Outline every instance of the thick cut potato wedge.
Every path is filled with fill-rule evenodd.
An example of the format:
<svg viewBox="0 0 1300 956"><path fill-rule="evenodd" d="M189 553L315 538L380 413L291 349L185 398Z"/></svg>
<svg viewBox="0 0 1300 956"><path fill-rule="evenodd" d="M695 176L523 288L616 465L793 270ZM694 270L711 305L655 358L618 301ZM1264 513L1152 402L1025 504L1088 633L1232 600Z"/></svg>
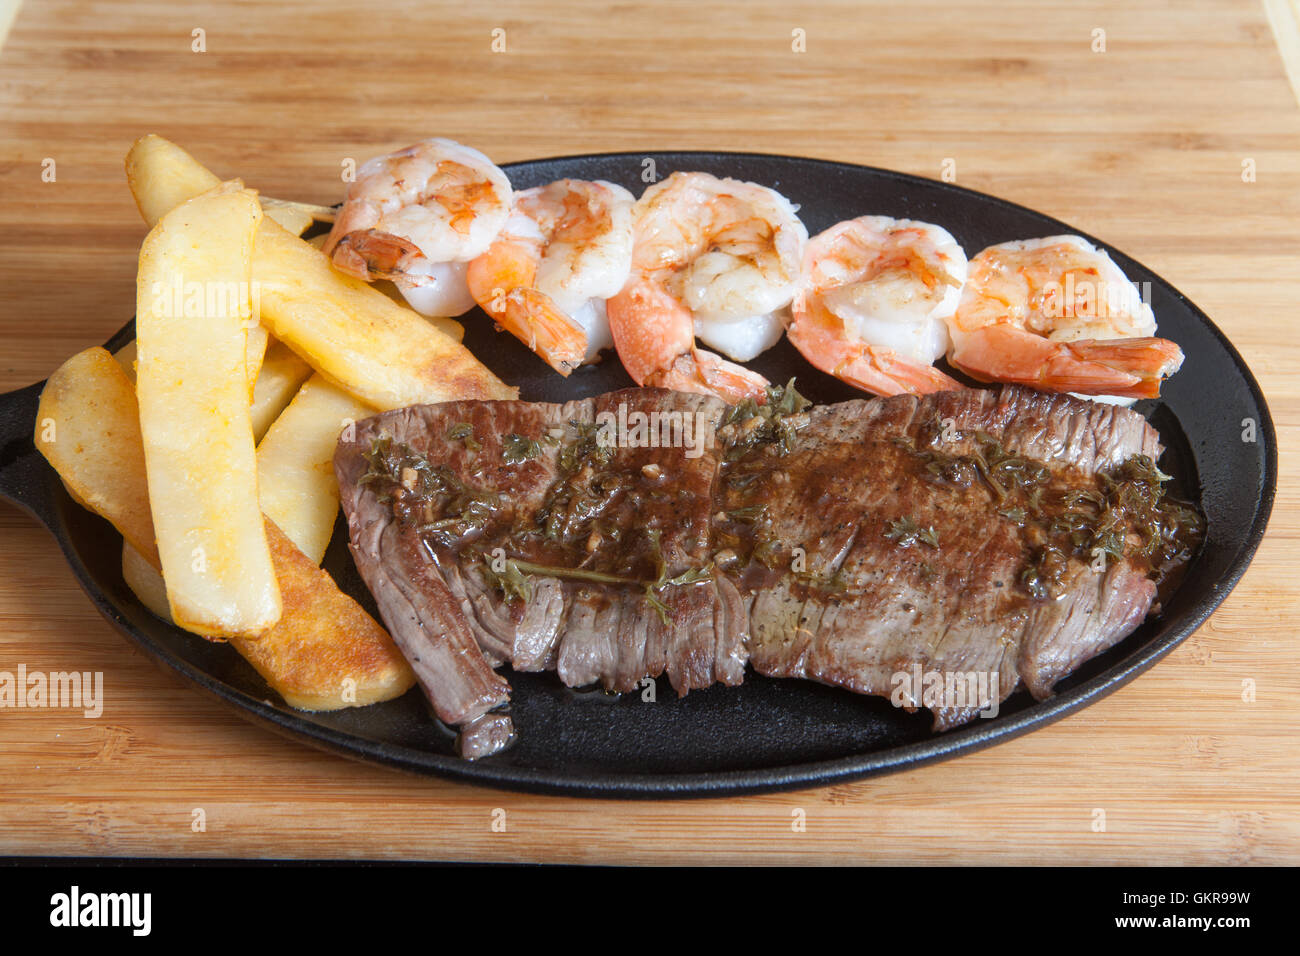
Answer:
<svg viewBox="0 0 1300 956"><path fill-rule="evenodd" d="M142 217L151 226L175 206L217 186L221 180L195 160L185 151L171 141L150 133L135 142L127 154L125 165L128 182ZM300 235L310 227L317 216L333 212L312 205L262 196L261 201L265 214L295 235Z"/></svg>
<svg viewBox="0 0 1300 956"><path fill-rule="evenodd" d="M281 621L267 634L257 638L231 636L230 643L247 659L290 706L310 712L365 705L399 697L414 684L414 674L385 629L335 585L331 577L298 549L273 521L266 519L266 530L281 587L285 611Z"/></svg>
<svg viewBox="0 0 1300 956"><path fill-rule="evenodd" d="M405 309L365 283L339 273L319 251L274 224L265 222L257 237L252 276L258 287L261 321L279 339L299 353L315 370L373 407L381 410L460 399L505 399L517 397L517 390L504 384L458 342L445 335L411 310Z"/></svg>
<svg viewBox="0 0 1300 956"><path fill-rule="evenodd" d="M464 326L454 319L446 317L428 317L427 321L438 330L458 343L462 342L464 337Z"/></svg>
<svg viewBox="0 0 1300 956"><path fill-rule="evenodd" d="M151 227L175 207L220 185L221 180L177 145L162 137L150 134L136 141L126 155L125 166L128 183L142 218Z"/></svg>
<svg viewBox="0 0 1300 956"><path fill-rule="evenodd" d="M265 215L295 236L301 236L311 225L314 221L310 214L294 204L276 200L263 199L263 207Z"/></svg>
<svg viewBox="0 0 1300 956"><path fill-rule="evenodd" d="M247 329L246 363L247 373L250 382L261 383L261 372L270 341L268 333L259 325L253 325ZM136 341L132 340L113 354L133 385L135 381L135 367L137 350ZM251 399L255 404L257 396L255 383ZM309 368L302 362L304 368Z"/></svg>
<svg viewBox="0 0 1300 956"><path fill-rule="evenodd" d="M53 377L43 393L36 431L39 446L80 501L130 535L124 535L123 570L125 580L146 607L164 620L170 620L170 606L158 567L134 393L119 366L104 349L92 349L69 360ZM401 696L414 684L414 675L387 632L308 558L298 553L290 541L268 520L265 529L285 608L278 624L257 639L231 637L232 644L292 706L315 710L360 706ZM42 417L56 423L51 441L42 441Z"/></svg>
<svg viewBox="0 0 1300 956"><path fill-rule="evenodd" d="M258 297L261 324L327 378L376 409L385 410L414 404L473 398L515 398L518 391L501 382L459 343L459 336L444 335L445 322L432 323L367 284L337 272L319 250L266 217L260 227L255 247L253 276ZM127 159L128 180L145 220L197 194L203 184L216 184L217 178L180 147L152 134L135 143Z"/></svg>
<svg viewBox="0 0 1300 956"><path fill-rule="evenodd" d="M128 152L125 163L127 179L138 209L146 223L152 228L167 213L182 203L219 186L221 181L182 149L164 138L151 134L137 141ZM256 382L268 343L268 332L256 322L256 314L248 320L246 354L249 384ZM297 217L287 217L288 224L296 223Z"/></svg>
<svg viewBox="0 0 1300 956"><path fill-rule="evenodd" d="M247 343L245 352L246 370L249 382L255 382L250 400L256 405L257 399L257 385L261 383L261 373L270 342L269 334L259 325L251 325L247 330ZM136 341L132 340L113 354L134 386L135 380L135 367L137 350ZM307 371L303 374L309 374L310 368L304 363L300 363ZM277 412L284 407L282 403ZM270 418L265 425L269 426Z"/></svg>
<svg viewBox="0 0 1300 956"><path fill-rule="evenodd" d="M285 612L278 624L259 638L232 637L229 642L293 708L310 711L328 711L380 702L401 696L413 685L415 676L385 630L308 558L268 519L265 525L282 591ZM124 579L138 599L156 616L171 621L164 580L158 570L124 541L122 561Z"/></svg>
<svg viewBox="0 0 1300 956"><path fill-rule="evenodd" d="M119 363L103 348L90 348L70 358L48 380L39 400L35 431L35 446L49 461L75 499L110 522L136 550L156 564L158 557L149 502L145 462L135 390Z"/></svg>
<svg viewBox="0 0 1300 956"><path fill-rule="evenodd" d="M272 424L290 403L303 384L312 374L311 367L286 346L272 339L267 351L261 371L255 384L251 412L255 440L260 442Z"/></svg>
<svg viewBox="0 0 1300 956"><path fill-rule="evenodd" d="M251 412L255 442L260 441L274 420L278 417L312 372L311 367L304 362L291 350L265 335L264 329L263 341L267 343L253 389ZM135 383L136 341L132 340L112 354L125 373L133 388ZM248 358L253 356L251 328ZM248 374L252 374L252 362Z"/></svg>
<svg viewBox="0 0 1300 956"><path fill-rule="evenodd" d="M310 378L268 432L257 449L259 495L263 512L286 534L303 553L319 565L329 545L339 507L339 493L332 460L342 428L373 413L370 409L317 374Z"/></svg>
<svg viewBox="0 0 1300 956"><path fill-rule="evenodd" d="M464 326L452 317L424 316L426 321L444 334L458 342L462 342L464 338ZM369 285L383 294L401 308L409 309L403 296L394 283L386 280L377 280ZM329 236L323 233L304 240L314 248L321 249Z"/></svg>
<svg viewBox="0 0 1300 956"><path fill-rule="evenodd" d="M252 243L263 214L255 194L234 181L168 211L148 235L141 250L137 290L137 389L152 516L173 618L186 629L213 636L257 635L280 619L281 602L260 513L246 365L246 321L249 309L249 274Z"/></svg>

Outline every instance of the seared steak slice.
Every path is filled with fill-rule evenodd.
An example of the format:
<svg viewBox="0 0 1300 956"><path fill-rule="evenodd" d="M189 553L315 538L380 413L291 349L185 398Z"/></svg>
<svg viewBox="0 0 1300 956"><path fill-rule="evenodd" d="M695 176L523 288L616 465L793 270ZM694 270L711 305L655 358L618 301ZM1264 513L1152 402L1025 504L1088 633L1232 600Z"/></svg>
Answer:
<svg viewBox="0 0 1300 956"><path fill-rule="evenodd" d="M804 677L916 706L923 701L914 673L933 673L962 687L976 679L991 699L935 705L936 728L952 727L1011 694L1022 680L1036 697L1045 697L1059 677L1131 632L1144 619L1156 592L1153 580L1128 561L1112 562L1103 572L1072 556L1055 600L1033 600L1020 581L1032 548L1016 508L1024 505L1014 468L1045 466L1044 496L1052 499L1073 489L1095 493L1097 471L1113 469L1134 455L1159 456L1158 436L1140 416L1125 409L1015 388L853 402L814 408L787 452L765 444L726 466L720 485L722 511L761 510L761 517L722 525L722 535L737 535L766 561L751 561L740 582L749 602L751 663L759 673L780 677ZM987 462L1000 456L1009 479L984 480L976 455Z"/></svg>
<svg viewBox="0 0 1300 956"><path fill-rule="evenodd" d="M666 673L678 693L718 683L740 684L746 660L744 614L732 583L697 573L709 562L711 496L718 465L712 431L726 407L714 398L636 389L562 405L469 401L403 409L366 420L340 442L335 461L354 557L400 647L421 659L415 671L441 720L463 725L506 700L509 688L490 668L507 661L520 671L554 669L570 687L599 682L612 691L632 691L642 679ZM640 445L600 446L597 439L602 413L617 422L647 418L647 431ZM374 471L376 442L388 449L386 490L365 479ZM528 599L506 593L502 583L518 579ZM534 566L579 572L559 577L527 570ZM412 591L424 596L420 614L411 613ZM430 643L452 652L433 657ZM699 581L670 583L683 573Z"/></svg>
<svg viewBox="0 0 1300 956"><path fill-rule="evenodd" d="M487 663L457 601L429 557L420 532L409 525L394 521L391 507L359 482L367 467L365 458L340 454L336 456L336 470L349 526L350 546L356 564L398 646L411 665L422 688L436 687L438 692L428 694L440 719L454 725L466 724L508 701L509 685ZM394 427L410 414L410 409L397 413Z"/></svg>
<svg viewBox="0 0 1300 956"><path fill-rule="evenodd" d="M406 408L367 419L340 443L335 462L356 562L441 719L462 727L462 751L470 757L493 751L509 740L508 685L492 670L504 662L521 671L555 669L564 683L628 691L665 672L678 692L742 680L747 659L763 675L811 679L933 710L937 729L955 726L1024 685L1041 699L1063 675L1130 633L1151 610L1157 579L1187 561L1199 530L1192 512L1164 503L1153 463L1160 453L1158 437L1141 416L1127 409L1010 387L849 402L809 409L780 389L763 408L653 389L633 389L566 404L472 401ZM949 691L932 697L931 674Z"/></svg>

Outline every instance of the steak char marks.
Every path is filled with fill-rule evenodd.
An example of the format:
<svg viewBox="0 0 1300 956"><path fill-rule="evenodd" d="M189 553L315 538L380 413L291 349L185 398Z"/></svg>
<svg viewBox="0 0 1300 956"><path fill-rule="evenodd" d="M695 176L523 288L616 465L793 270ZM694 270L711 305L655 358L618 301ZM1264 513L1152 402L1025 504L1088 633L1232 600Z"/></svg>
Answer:
<svg viewBox="0 0 1300 956"><path fill-rule="evenodd" d="M1141 416L1127 409L1014 387L805 406L792 391L776 390L767 405L730 408L713 397L634 388L564 405L473 400L403 409L362 421L338 448L335 464L356 563L440 719L461 728L461 752L470 758L493 752L509 742L508 685L495 669L504 662L521 671L556 670L564 684L627 691L665 672L679 694L715 683L740 684L747 660L762 675L811 679L933 710L937 730L955 726L1024 685L1041 700L1061 677L1132 632L1152 609L1158 579L1175 574L1196 546L1198 517L1160 494L1158 437ZM900 674L937 673L959 689L979 674L984 696L930 698Z"/></svg>

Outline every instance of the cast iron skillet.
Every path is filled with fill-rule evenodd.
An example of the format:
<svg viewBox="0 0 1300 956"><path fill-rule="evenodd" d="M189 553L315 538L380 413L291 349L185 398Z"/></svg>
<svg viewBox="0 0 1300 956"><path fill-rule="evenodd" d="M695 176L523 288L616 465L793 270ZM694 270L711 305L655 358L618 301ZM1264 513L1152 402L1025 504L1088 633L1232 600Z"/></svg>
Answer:
<svg viewBox="0 0 1300 956"><path fill-rule="evenodd" d="M0 397L0 491L50 528L85 591L101 613L146 652L259 723L329 751L414 772L536 792L623 797L731 795L834 783L925 764L1006 740L1064 717L1135 678L1191 634L1226 597L1246 567L1264 532L1275 492L1277 451L1272 423L1261 391L1237 352L1205 315L1164 280L1112 248L1112 257L1134 282L1147 284L1161 334L1181 344L1187 360L1159 400L1139 404L1169 447L1162 462L1184 496L1198 501L1208 520L1207 541L1159 619L1150 619L1132 635L1061 682L1053 698L1036 703L1022 690L1003 703L1000 714L945 733L931 733L928 712L908 714L881 698L869 698L808 682L748 676L743 686L696 691L679 701L661 678L651 702L641 692L619 696L565 689L553 674L510 674L518 742L501 754L471 764L453 755L453 735L433 719L417 689L395 702L317 716L288 709L233 649L193 637L153 617L131 594L120 574L120 538L108 524L75 504L32 443L39 384ZM521 189L564 177L611 180L640 194L646 177L696 169L766 184L788 195L813 235L841 219L872 213L931 221L947 227L970 255L996 242L1078 231L1031 210L959 187L883 170L808 159L748 154L679 152L601 155L532 161L506 167L513 184ZM503 379L519 386L525 400L562 401L632 385L616 359L563 379L476 311L465 318L467 346ZM818 403L861 397L849 387L817 371L784 341L751 365L775 382L797 375L800 389ZM348 593L375 609L347 554L341 522L324 565ZM130 323L106 344L113 350L134 335Z"/></svg>

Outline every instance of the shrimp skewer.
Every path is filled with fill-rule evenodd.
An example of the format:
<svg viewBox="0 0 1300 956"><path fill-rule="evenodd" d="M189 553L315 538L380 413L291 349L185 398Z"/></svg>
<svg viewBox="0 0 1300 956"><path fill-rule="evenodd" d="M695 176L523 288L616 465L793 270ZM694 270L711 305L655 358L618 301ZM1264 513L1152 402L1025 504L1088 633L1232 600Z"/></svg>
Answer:
<svg viewBox="0 0 1300 956"><path fill-rule="evenodd" d="M1158 397L1161 381L1179 369L1184 355L1176 343L1155 337L1156 323L1150 306L1142 301L1137 288L1105 253L1078 236L1068 235L1004 243L985 249L971 261L971 271L958 308L949 325L952 341L949 362L981 381L1013 382L1052 391L1067 391L1114 400Z"/></svg>
<svg viewBox="0 0 1300 956"><path fill-rule="evenodd" d="M805 254L802 279L792 307L793 320L787 333L792 343L814 366L856 387L878 395L915 394L963 388L961 384L932 366L949 346L946 322L956 309L967 268L965 253L946 230L928 223L877 216L865 216L837 224L810 240Z"/></svg>
<svg viewBox="0 0 1300 956"><path fill-rule="evenodd" d="M620 186L602 181L563 180L517 193L510 218L488 250L469 264L466 278L470 290L483 310L566 377L578 365L595 360L599 351L612 345L604 302L621 289L630 271L632 255L631 194Z"/></svg>
<svg viewBox="0 0 1300 956"><path fill-rule="evenodd" d="M485 251L508 218L513 192L503 172L480 152L447 139L434 138L362 164L322 249L337 269L364 281L393 280L413 308L427 315L448 317L463 314L475 305L465 278L468 262Z"/></svg>
<svg viewBox="0 0 1300 956"><path fill-rule="evenodd" d="M618 354L630 376L639 384L714 395L734 403L748 397L764 400L767 379L696 345L696 336L739 362L749 360L779 340L785 324L785 313L796 289L806 230L787 199L767 187L697 172L677 172L649 188L633 208L634 248L631 275L623 289L607 303L610 327Z"/></svg>

